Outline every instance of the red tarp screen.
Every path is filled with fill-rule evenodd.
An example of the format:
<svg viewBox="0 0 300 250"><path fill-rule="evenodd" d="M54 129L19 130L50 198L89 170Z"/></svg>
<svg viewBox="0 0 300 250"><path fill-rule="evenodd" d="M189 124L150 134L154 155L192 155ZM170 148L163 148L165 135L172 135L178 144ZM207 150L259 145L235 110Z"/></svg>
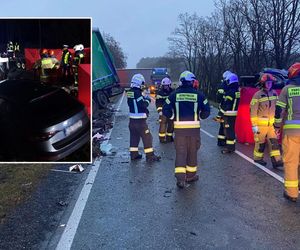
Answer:
<svg viewBox="0 0 300 250"><path fill-rule="evenodd" d="M253 96L259 89L258 88L244 87L241 90L240 105L239 103L238 113L235 126L235 130L238 142L243 143L254 143L254 139L252 130L252 126L250 118L250 103ZM278 94L279 94L281 90L276 90Z"/></svg>

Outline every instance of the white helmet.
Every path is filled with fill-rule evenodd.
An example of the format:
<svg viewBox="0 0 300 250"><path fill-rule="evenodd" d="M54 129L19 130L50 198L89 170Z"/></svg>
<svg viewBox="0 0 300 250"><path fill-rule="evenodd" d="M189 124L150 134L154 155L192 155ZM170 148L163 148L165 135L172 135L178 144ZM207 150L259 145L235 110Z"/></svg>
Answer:
<svg viewBox="0 0 300 250"><path fill-rule="evenodd" d="M84 50L84 46L81 44L77 44L79 45L75 45L73 49L75 50L73 51L80 51Z"/></svg>
<svg viewBox="0 0 300 250"><path fill-rule="evenodd" d="M168 77L166 77L162 79L161 84L162 86L171 85L172 82L171 81Z"/></svg>
<svg viewBox="0 0 300 250"><path fill-rule="evenodd" d="M141 74L137 74L133 75L133 76L131 80L131 87L136 87L140 88L142 84L146 83L145 82L145 79L143 75Z"/></svg>
<svg viewBox="0 0 300 250"><path fill-rule="evenodd" d="M237 83L239 82L238 76L236 74L232 73L231 73L228 78L228 84Z"/></svg>
<svg viewBox="0 0 300 250"><path fill-rule="evenodd" d="M194 74L191 72L189 71L185 71L181 73L180 76L179 81L182 82L191 82L195 80L196 78Z"/></svg>
<svg viewBox="0 0 300 250"><path fill-rule="evenodd" d="M224 81L225 80L228 80L231 73L232 75L232 72L230 71L225 71L222 76L223 76Z"/></svg>

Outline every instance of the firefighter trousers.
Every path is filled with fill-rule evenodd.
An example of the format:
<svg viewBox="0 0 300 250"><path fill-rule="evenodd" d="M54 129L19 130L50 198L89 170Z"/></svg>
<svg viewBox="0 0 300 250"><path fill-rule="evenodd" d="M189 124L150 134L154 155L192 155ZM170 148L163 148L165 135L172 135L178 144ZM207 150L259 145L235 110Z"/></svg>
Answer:
<svg viewBox="0 0 300 250"><path fill-rule="evenodd" d="M224 126L224 122L220 122L220 126L218 136L218 145L221 146L225 146L226 144L226 140Z"/></svg>
<svg viewBox="0 0 300 250"><path fill-rule="evenodd" d="M200 130L196 129L193 133L189 135L184 135L181 130L180 133L176 133L175 129L175 147L176 151L175 170L175 176L178 181L183 181L196 175L197 171L197 151L199 150L201 142L200 137ZM184 129L179 129L182 130Z"/></svg>
<svg viewBox="0 0 300 250"><path fill-rule="evenodd" d="M276 165L276 162L281 161L281 157L280 148L274 127L271 125L269 126L258 126L258 133L254 135L255 144L254 151L253 156L254 154L254 160L262 160L264 156L264 152L266 144L266 139L267 141L269 150L269 154L271 158L272 163Z"/></svg>
<svg viewBox="0 0 300 250"><path fill-rule="evenodd" d="M131 117L129 122L130 138L130 152L131 158L134 158L138 156L138 146L141 138L144 146L144 151L146 155L147 158L153 156L154 152L152 145L152 136L149 129L145 119L131 119Z"/></svg>
<svg viewBox="0 0 300 250"><path fill-rule="evenodd" d="M235 151L235 126L236 116L224 116L224 132L226 139L226 148L230 151Z"/></svg>
<svg viewBox="0 0 300 250"><path fill-rule="evenodd" d="M298 169L300 165L300 137L298 134L297 136L291 135L284 135L282 143L283 152L284 172L284 183L285 191L289 196L294 198L298 198Z"/></svg>
<svg viewBox="0 0 300 250"><path fill-rule="evenodd" d="M173 141L173 140L174 122L166 117L167 116L162 115L160 116L159 117L160 124L159 129L159 138L160 142L169 142Z"/></svg>

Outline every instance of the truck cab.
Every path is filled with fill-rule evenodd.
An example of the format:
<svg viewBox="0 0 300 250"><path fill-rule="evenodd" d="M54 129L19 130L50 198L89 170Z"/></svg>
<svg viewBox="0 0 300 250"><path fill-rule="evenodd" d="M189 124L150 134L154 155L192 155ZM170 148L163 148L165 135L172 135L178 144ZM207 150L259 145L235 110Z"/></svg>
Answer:
<svg viewBox="0 0 300 250"><path fill-rule="evenodd" d="M151 82L149 86L150 93L154 93L159 89L162 79L166 77L169 77L168 70L167 68L153 68L152 71L151 78Z"/></svg>

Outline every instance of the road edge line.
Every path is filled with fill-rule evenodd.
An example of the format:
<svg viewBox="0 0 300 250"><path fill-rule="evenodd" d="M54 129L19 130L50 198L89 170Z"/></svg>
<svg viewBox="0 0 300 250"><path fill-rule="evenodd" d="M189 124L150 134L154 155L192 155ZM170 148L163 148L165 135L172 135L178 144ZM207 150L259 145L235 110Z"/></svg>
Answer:
<svg viewBox="0 0 300 250"><path fill-rule="evenodd" d="M72 212L69 218L65 228L61 236L55 249L58 250L64 250L71 249L72 244L79 224L81 220L82 215L89 197L89 195L93 185L103 158L99 158L101 159L95 161L91 169L79 195ZM115 114L112 122L113 126L109 132L107 137L110 138L115 122L116 118L116 114ZM125 96L123 92L123 94L116 110L118 112ZM103 144L107 144L108 140L103 142Z"/></svg>

